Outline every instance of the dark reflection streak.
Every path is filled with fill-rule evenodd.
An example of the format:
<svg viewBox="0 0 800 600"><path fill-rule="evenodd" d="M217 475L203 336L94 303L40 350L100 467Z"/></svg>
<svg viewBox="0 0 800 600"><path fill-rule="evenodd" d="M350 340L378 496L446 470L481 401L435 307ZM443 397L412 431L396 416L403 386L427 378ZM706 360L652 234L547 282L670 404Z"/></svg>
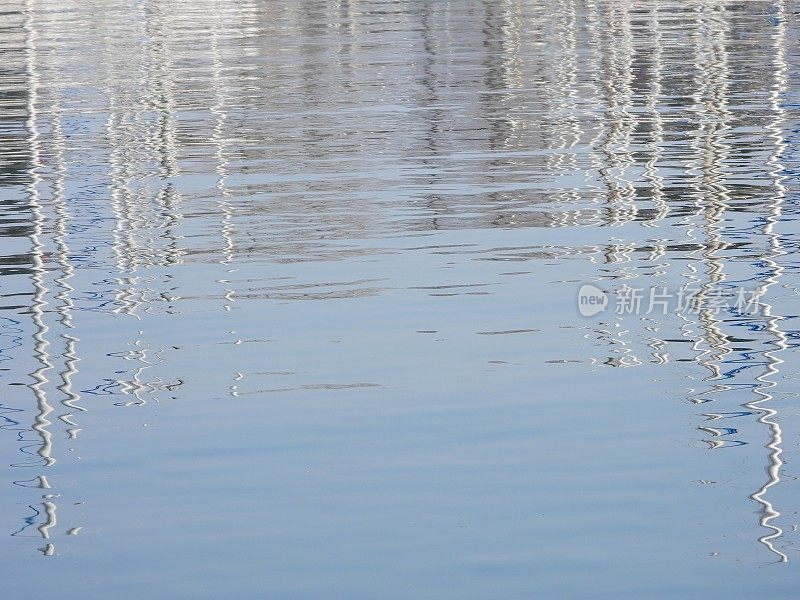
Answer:
<svg viewBox="0 0 800 600"><path fill-rule="evenodd" d="M299 95L305 102L308 109L313 112L320 111L324 107L327 100L324 96L322 83L325 79L326 63L325 48L316 41L322 32L319 20L319 4L311 1L306 0L302 3L301 14L301 22L299 31L305 43L302 47L302 63L300 69L303 93ZM325 159L324 147L322 143L329 135L324 122L316 119L309 119L304 125L302 138L308 142L307 151L312 159ZM318 186L322 189L321 184L310 183L309 187L311 191L317 191Z"/></svg>
<svg viewBox="0 0 800 600"><path fill-rule="evenodd" d="M32 510L34 514L24 518L23 521L25 524L19 529L11 533L11 537L40 537L42 533L39 533L39 536L23 536L22 534L28 529L35 524L37 517L42 513L37 509L35 505L30 505L27 507Z"/></svg>
<svg viewBox="0 0 800 600"><path fill-rule="evenodd" d="M509 50L505 38L508 27L507 18L502 5L492 0L484 0L483 40L482 47L483 52L484 88L488 91L503 91L502 94L485 93L478 96L482 106L480 113L487 121L487 128L489 139L489 157L493 150L503 150L511 132L512 123L508 117L504 104L504 97L510 96L509 85L502 62ZM489 178L493 178L498 168L504 166L505 159L493 158L488 161Z"/></svg>
<svg viewBox="0 0 800 600"><path fill-rule="evenodd" d="M421 160L426 176L424 180L427 187L434 187L440 178L436 158L441 154L438 137L443 133L442 127L445 117L444 110L435 107L442 101L437 91L443 87L436 72L436 42L437 38L434 18L436 14L430 2L424 2L421 7L422 21L421 31L423 55L421 84L424 90L419 104L429 108L421 113L427 125L424 138L427 151ZM438 215L442 212L439 206L441 199L437 194L426 195L426 207L432 216L428 227L434 231L440 229L439 219Z"/></svg>
<svg viewBox="0 0 800 600"><path fill-rule="evenodd" d="M504 28L502 8L493 0L484 0L483 5L482 49L483 56L482 65L484 70L483 87L486 91L495 92L503 90L504 94L488 93L480 94L478 98L481 105L480 116L486 123L485 127L488 135L487 164L482 176L491 181L495 180L498 172L504 165L504 158L491 158L495 151L503 150L508 134L508 122L503 109L503 96L508 94L500 60L506 50L503 39ZM487 195L486 200L490 205L489 216L494 211L492 205L501 200L501 194L494 192ZM496 8L501 12L498 16Z"/></svg>
<svg viewBox="0 0 800 600"><path fill-rule="evenodd" d="M337 1L338 9L338 17L332 26L343 40L336 45L335 52L337 67L342 73L341 85L348 93L353 93L357 90L353 83L356 79L356 75L353 65L355 59L353 42L356 32L354 20L356 12L354 4L351 0L341 0Z"/></svg>

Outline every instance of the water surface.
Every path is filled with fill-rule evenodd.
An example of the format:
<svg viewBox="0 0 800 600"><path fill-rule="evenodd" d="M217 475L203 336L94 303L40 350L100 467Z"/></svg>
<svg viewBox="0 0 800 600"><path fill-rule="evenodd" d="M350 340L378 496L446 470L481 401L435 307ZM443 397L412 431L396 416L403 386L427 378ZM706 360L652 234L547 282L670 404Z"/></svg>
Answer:
<svg viewBox="0 0 800 600"><path fill-rule="evenodd" d="M223 2L0 0L0 562L8 597L112 598L470 598L794 597L798 565L800 402L797 317L800 174L797 5L788 1L609 0L417 2L365 0ZM623 289L700 289L701 310L581 316L575 300L585 282L613 295ZM740 290L758 294L752 311L712 306L712 298L733 299Z"/></svg>

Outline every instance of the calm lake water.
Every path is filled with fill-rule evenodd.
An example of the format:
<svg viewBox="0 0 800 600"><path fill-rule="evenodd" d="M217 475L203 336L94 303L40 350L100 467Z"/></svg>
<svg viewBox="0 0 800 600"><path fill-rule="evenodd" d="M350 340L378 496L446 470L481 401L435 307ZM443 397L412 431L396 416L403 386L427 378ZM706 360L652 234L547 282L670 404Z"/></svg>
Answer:
<svg viewBox="0 0 800 600"><path fill-rule="evenodd" d="M800 566L800 355L800 226L800 165L798 5L788 1L663 0L241 1L236 2L0 0L0 560L6 597L390 599L795 597Z"/></svg>

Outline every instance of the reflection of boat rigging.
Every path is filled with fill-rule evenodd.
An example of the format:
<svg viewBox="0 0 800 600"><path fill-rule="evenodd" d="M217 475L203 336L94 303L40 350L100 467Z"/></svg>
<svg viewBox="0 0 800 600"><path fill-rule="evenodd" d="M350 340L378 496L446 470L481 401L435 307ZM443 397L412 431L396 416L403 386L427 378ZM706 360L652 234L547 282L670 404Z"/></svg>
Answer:
<svg viewBox="0 0 800 600"><path fill-rule="evenodd" d="M33 338L34 357L40 366L30 374L34 382L27 387L32 390L38 411L31 428L39 438L35 452L42 460L17 465L27 467L36 466L46 468L54 465L52 434L48 427L52 424L48 418L53 409L48 399L46 386L49 382L46 373L53 368L48 351L50 344L47 339L49 328L45 322L46 295L49 291L45 284L46 275L43 238L45 220L42 206L40 186L44 180L40 172L43 166L41 158L41 142L38 127L38 94L40 87L40 77L37 66L38 33L33 21L34 13L30 0L26 4L26 19L23 27L25 32L26 73L28 78L28 98L26 128L29 134L30 170L30 180L27 191L32 216L33 228L30 236L32 269L31 279L34 290L31 306L31 317L34 329ZM56 522L56 505L50 501L42 502L42 511L46 520L36 528L43 539L49 539L49 532ZM50 487L45 475L41 474L33 480L37 482L37 487ZM42 550L46 554L53 554L49 544ZM29 446L23 446L22 451L28 453Z"/></svg>
<svg viewBox="0 0 800 600"><path fill-rule="evenodd" d="M41 469L36 476L15 477L14 485L44 493L40 504L30 504L31 516L25 518L23 527L11 535L18 537L29 536L31 531L47 543L41 550L46 556L56 553L54 538L58 526L57 486L50 470L56 465L58 452L75 449L60 447L57 427L63 427L64 440L77 440L81 429L75 415L87 409L81 404L82 394L108 393L134 396L136 404L144 404L146 396L157 390L171 390L183 382L144 379L144 372L161 359L160 352L151 352L140 338L133 341L131 350L106 355L136 362L136 367L123 372L132 373L129 379L116 378L108 385L77 391L75 381L79 377L80 343L75 312L87 308L76 304L76 279L82 275L76 263L71 235L79 235L84 228L71 226L79 203L67 198L74 153L84 150L70 143L69 128L75 127L76 120L69 104L69 82L63 52L40 52L40 39L51 39L54 22L41 18L32 0L28 0L19 25L24 35L22 70L25 80L24 148L28 157L24 190L31 217L29 232L29 281L33 288L29 309L34 367L29 376L36 411L29 429L18 422L23 460L12 462L12 467ZM130 98L118 97L119 89L111 85L106 91L111 109L104 131L109 163L110 214L96 222L112 221L110 246L119 276L114 281L113 300L97 295L100 310L137 317L138 308L151 306L141 285L145 280L134 273L142 268L156 264L166 266L180 262L179 237L171 233L180 221L175 204L175 192L168 185L154 197L153 213L162 217L165 245L160 248L148 236L149 218L140 191L132 186L149 157L129 152L132 147L160 148L137 136L149 129L141 125L136 106L130 106ZM159 120L166 130L154 138L164 140L160 161L167 177L177 169L177 137L168 118ZM76 536L82 527L71 525L65 534ZM168 84L159 88L156 81L152 93L171 89ZM157 73L164 75L171 72L169 65ZM161 114L171 114L171 106L165 106Z"/></svg>
<svg viewBox="0 0 800 600"><path fill-rule="evenodd" d="M762 355L765 359L764 372L755 378L759 384L752 390L760 398L745 404L747 408L760 412L758 421L767 426L769 433L768 450L767 481L749 497L762 506L760 525L772 531L758 539L779 557L779 562L787 562L789 557L774 546L775 541L783 535L783 529L773 522L781 515L766 497L767 491L780 482L782 461L782 431L777 417L778 411L765 403L775 399L774 389L778 384L773 379L779 372L778 365L785 362L775 354L789 347L787 335L779 328L783 317L773 314L773 306L763 301L762 314L766 330L773 339L764 343L774 345L774 350L765 350ZM785 111L782 105L782 99L787 87L788 66L786 60L786 16L784 3L779 3L774 18L775 27L773 36L774 50L774 81L770 93L770 107L775 119L767 126L776 148L768 161L773 179L775 192L769 205L769 211L764 221L762 233L767 239L770 252L761 259L767 270L767 275L757 292L758 298L763 298L768 288L778 285L784 269L775 259L788 253L783 248L780 235L775 232L775 225L780 221L787 192L784 182L785 178L782 158L786 146L782 126L785 121Z"/></svg>
<svg viewBox="0 0 800 600"><path fill-rule="evenodd" d="M736 400L736 410L703 413L707 422L693 430L714 450L748 444L729 419L747 417L768 435L766 481L748 497L760 507L761 543L782 562L780 513L770 500L781 480L783 434L775 401L790 339L778 303L761 302L758 316L719 312L701 305L718 292L729 293L735 284L757 285L759 296L781 287L788 245L777 231L788 195L783 168L785 112L780 102L788 86L786 3L777 3L773 15L769 100L768 142L775 151L766 161L772 181L755 191L735 181L736 127L757 129L764 117L741 118L737 108L735 26L723 2L693 1L690 28L665 22L657 4L641 7L629 0L612 0L608 15L599 4L556 3L550 30L530 30L522 2L486 0L475 9L468 32L480 41L465 50L469 99L448 70L452 24L430 2L414 7L408 19L419 19L407 43L418 59L407 67L409 97L376 102L380 118L409 121L413 134L402 140L398 170L368 183L383 192L401 180L414 211L386 227L416 227L425 235L440 229L590 226L580 236L600 236L578 248L561 248L591 262L599 277L618 283L673 277L698 286L701 309L675 326L679 333L669 340L667 319L642 319L642 337L610 319L589 331L605 354L595 362L617 368L656 364L697 369L705 380L687 395L692 406L718 406ZM263 64L234 64L239 48L228 37L236 19L247 23L247 53L268 53L275 7L202 8L210 14L205 63L186 68L171 52L182 39L172 23L174 7L157 3L136 9L130 56L121 56L110 25L101 23L101 51L111 57L98 77L117 84L99 88L104 103L84 133L106 170L99 174L104 202L97 202L93 249L111 265L103 281L102 315L129 324L172 302L178 295L149 288L181 277L169 268L212 254L207 272L221 273L211 294L197 293L227 311L247 303L242 283L222 274L247 253L260 256L266 246L287 254L307 234L279 239L288 223L302 226L312 205L322 227L308 245L361 230L376 216L371 199L348 199L364 180L336 182L338 165L326 158L341 143L361 143L362 158L372 151L355 123L346 140L337 138L339 114L327 113L328 77L358 105L369 96L356 81L370 56L353 39L363 26L355 3L334 2L329 12L339 14L337 51L329 63L322 44L309 44L297 70L276 71L268 91L253 89ZM68 457L61 446L79 438L87 399L123 406L143 406L160 390L172 390L184 382L157 378L162 351L149 347L143 331L124 334L102 358L125 362L116 373L79 385L90 365L78 335L86 273L75 260L84 239L70 227L79 211L70 198L74 148L69 129L82 119L71 112L63 53L42 53L40 41L47 33L33 0L25 0L26 196L30 217L30 272L25 275L31 299L22 318L33 360L25 395L34 412L20 442L23 458L12 466L30 469L14 483L37 497L16 536L44 539L43 554L55 554L55 537L69 507L58 508L52 466ZM270 119L283 120L282 105L266 118L245 102L272 102L292 81L295 76L306 117L295 124L310 153L297 159L328 169L318 181L246 183L254 171L281 168L281 153L297 141L279 139L282 125L258 128ZM309 40L319 33L318 23L293 6L286 26ZM733 244L729 224L732 219L752 220L751 241ZM344 208L332 201L319 209L307 201L324 193L353 202ZM209 174L214 182L182 204L182 194ZM524 259L557 247L510 249ZM657 229L669 226L684 240L671 244ZM324 213L335 205L347 216L338 221ZM754 333L742 342L734 333L750 325ZM689 76L671 74L678 62ZM765 240L768 252L752 248ZM473 141L482 151L464 150Z"/></svg>
<svg viewBox="0 0 800 600"><path fill-rule="evenodd" d="M781 158L785 145L783 141L784 112L781 103L787 88L785 7L781 4L772 16L773 63L770 67L769 123L752 116L746 126L764 126L774 146L767 161L772 182L757 192L764 202L744 208L735 206L737 191L727 182L738 179L731 162L737 158L734 123L742 118L732 91L731 16L721 4L700 2L696 11L696 26L689 34L694 42L685 47L695 71L691 85L693 121L699 125L678 143L671 121L663 117L658 96L682 93L668 88L661 65L662 55L659 51L649 53L650 66L639 70L649 76L638 83L659 90L646 104L647 113L626 112L626 92L633 81L620 50L610 58L606 100L614 118L607 134L596 138L607 165L599 170L608 188L609 215L614 215L614 223L628 219L624 190L636 179L636 162L625 160L627 148L640 142L629 136L641 132L640 114L649 114L650 132L662 140L670 135L673 146L662 149L652 136L646 146L652 154L643 156L644 180L650 187L643 196L653 202L658 222L672 214L696 247L691 253L697 262L685 264L681 277L698 289L696 313L680 315L680 339L672 340L657 319L641 318L644 329L652 333L649 344L653 363L664 364L673 360L669 351L674 342L689 341L694 361L709 372L702 387L691 391L689 401L698 405L721 400L730 401L739 393L755 394L758 399L739 403L738 410L707 412L702 416L712 423L699 427L711 449L740 446L748 443L737 438L738 428L726 425L726 419L754 414L769 434L767 481L749 497L761 505L760 525L770 531L758 540L781 561L789 560L774 544L784 532L774 521L781 515L766 497L769 489L780 482L782 435L776 409L765 405L775 397L775 379L782 361L776 354L788 347L788 336L780 330L782 317L772 315L772 306L762 302L757 316L722 311L713 307L713 298L729 296L755 282L754 298L762 298L768 288L778 285L783 269L778 258L785 254L778 234L773 231L780 219L786 192ZM607 275L615 280L634 281L643 265L663 271L669 268L670 247L654 243L646 259L638 258L649 249L638 244L625 245L615 241L598 249L597 262L615 266ZM749 276L739 278L743 262L729 258L730 250L737 247L728 237L732 210L735 215L755 214L751 240L765 239L769 250L756 256L758 270L747 264ZM595 360L610 366L634 366L646 364L635 356L628 329L612 322L594 328L593 337L611 349L607 358ZM668 206L674 181L659 170L674 157L691 157L685 167L690 176L690 209ZM765 333L743 341L730 329L748 325ZM656 50L664 40L657 17L647 23ZM741 356L734 354L745 341L766 343L767 350L751 349ZM754 378L749 374L761 367L765 370ZM631 18L618 10L616 18Z"/></svg>

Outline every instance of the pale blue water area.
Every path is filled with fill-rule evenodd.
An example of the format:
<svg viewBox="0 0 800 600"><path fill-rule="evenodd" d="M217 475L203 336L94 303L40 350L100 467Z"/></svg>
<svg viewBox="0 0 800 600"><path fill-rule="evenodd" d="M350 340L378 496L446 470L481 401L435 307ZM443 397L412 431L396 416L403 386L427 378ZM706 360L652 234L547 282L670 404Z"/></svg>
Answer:
<svg viewBox="0 0 800 600"><path fill-rule="evenodd" d="M388 599L796 597L798 574L800 391L798 344L800 158L798 4L788 1L661 0L265 1L224 2L0 0L0 563L3 597ZM652 292L663 288L674 298L685 287L697 291L693 310L651 307ZM582 317L577 294L588 283L609 301L604 311ZM625 289L642 292L640 308L624 311Z"/></svg>

